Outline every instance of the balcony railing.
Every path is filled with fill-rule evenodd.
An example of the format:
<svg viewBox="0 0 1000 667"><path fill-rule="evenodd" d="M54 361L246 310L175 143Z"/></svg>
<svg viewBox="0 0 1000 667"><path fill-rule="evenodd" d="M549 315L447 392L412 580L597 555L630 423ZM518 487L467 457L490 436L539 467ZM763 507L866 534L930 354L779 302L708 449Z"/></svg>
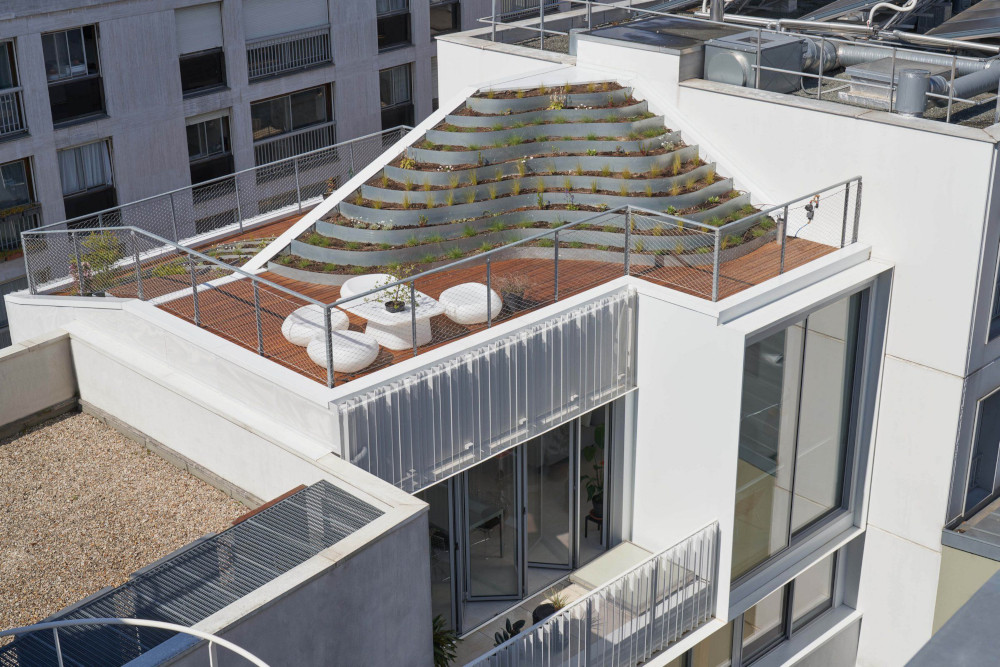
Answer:
<svg viewBox="0 0 1000 667"><path fill-rule="evenodd" d="M255 160L258 165L262 165L331 146L336 142L336 122L332 121L327 123L280 135L276 137L262 140L254 143Z"/></svg>
<svg viewBox="0 0 1000 667"><path fill-rule="evenodd" d="M289 72L332 62L332 52L329 25L246 42L247 56L250 81L261 79Z"/></svg>
<svg viewBox="0 0 1000 667"><path fill-rule="evenodd" d="M41 222L41 207L37 204L27 204L0 211L0 261L5 261L5 254L20 249L21 245L21 233L38 228Z"/></svg>
<svg viewBox="0 0 1000 667"><path fill-rule="evenodd" d="M22 133L27 130L23 108L22 96L20 88L0 92L0 138Z"/></svg>
<svg viewBox="0 0 1000 667"><path fill-rule="evenodd" d="M540 667L573 666L630 667L645 662L714 617L718 579L718 523L712 523L678 544L652 556L629 571L498 646L469 665L475 667Z"/></svg>

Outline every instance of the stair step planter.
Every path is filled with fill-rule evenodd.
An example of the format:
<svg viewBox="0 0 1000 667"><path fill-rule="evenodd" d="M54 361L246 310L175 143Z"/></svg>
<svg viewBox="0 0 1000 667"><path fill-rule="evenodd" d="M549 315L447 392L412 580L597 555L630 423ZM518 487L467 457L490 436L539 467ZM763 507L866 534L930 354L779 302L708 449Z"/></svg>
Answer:
<svg viewBox="0 0 1000 667"><path fill-rule="evenodd" d="M523 158L546 159L543 157L535 158L535 156L550 153L567 153L584 155L589 150L595 150L599 153L616 153L639 154L641 150L653 151L680 142L680 132L672 132L655 138L639 140L601 141L578 140L534 142L496 148L484 147L477 150L447 151L413 147L406 148L408 157L422 163L445 165L481 165Z"/></svg>
<svg viewBox="0 0 1000 667"><path fill-rule="evenodd" d="M533 125L517 128L471 132L459 132L433 129L426 132L426 140L441 145L476 146L485 147L494 146L496 142L504 142L517 136L524 140L545 137L585 137L592 134L598 137L625 137L630 131L640 132L653 129L661 129L666 133L662 116L655 116L643 120L612 123L601 122L587 123L567 123L543 125ZM482 125L489 127L488 123Z"/></svg>
<svg viewBox="0 0 1000 667"><path fill-rule="evenodd" d="M510 127L520 123L527 124L539 120L548 122L556 118L564 118L572 122L584 121L607 118L611 116L624 117L630 117L646 112L648 108L648 103L644 100L635 104L614 107L574 108L553 110L547 109L500 115L469 116L453 114L446 116L445 121L451 125L463 127L488 127L498 123L506 127Z"/></svg>
<svg viewBox="0 0 1000 667"><path fill-rule="evenodd" d="M588 93L572 93L564 96L558 88L554 88L544 95L526 96L522 98L503 98L471 97L467 99L466 104L469 108L480 113L500 115L509 112L514 113L548 108L552 103L552 96L558 96L565 108L584 107L604 107L613 104L620 104L628 100L632 92L632 88L622 88L617 90Z"/></svg>

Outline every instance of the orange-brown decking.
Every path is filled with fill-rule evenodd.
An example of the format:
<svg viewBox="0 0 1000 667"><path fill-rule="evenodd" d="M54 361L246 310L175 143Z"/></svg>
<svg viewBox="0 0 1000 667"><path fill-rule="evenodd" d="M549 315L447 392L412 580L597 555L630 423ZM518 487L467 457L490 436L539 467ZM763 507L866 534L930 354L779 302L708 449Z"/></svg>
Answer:
<svg viewBox="0 0 1000 667"><path fill-rule="evenodd" d="M261 336L258 340L253 287L249 280L240 280L199 292L198 305L201 326L254 352L261 341L264 356L321 382L326 382L326 371L307 357L305 349L287 342L279 330L286 316L307 302L271 287L260 285L257 296L261 309ZM525 295L527 306L515 314L506 309L494 321L499 322L552 303L555 298L554 262L543 259L510 259L492 261L491 272L494 280L504 275L514 274L526 279L530 286ZM721 266L719 282L719 299L725 298L777 275L781 248L774 242ZM696 296L712 298L712 266L674 267L633 265L631 275ZM562 299L605 283L623 274L622 264L589 261L559 261L558 297ZM448 287L468 282L486 283L486 265L482 263L444 271L416 281L416 289L436 299ZM339 287L310 284L266 272L261 277L322 303L332 303L341 297ZM459 325L442 315L431 319L432 343L418 347L423 352L482 329L487 325ZM790 270L831 252L836 248L798 239L789 239L785 251L785 271ZM378 358L368 368L353 374L336 373L335 380L337 384L356 378L413 356L413 350L393 351L381 347ZM191 294L163 303L159 307L194 322L194 304ZM364 331L365 321L349 313L350 329ZM176 276L166 282L179 288L187 276Z"/></svg>

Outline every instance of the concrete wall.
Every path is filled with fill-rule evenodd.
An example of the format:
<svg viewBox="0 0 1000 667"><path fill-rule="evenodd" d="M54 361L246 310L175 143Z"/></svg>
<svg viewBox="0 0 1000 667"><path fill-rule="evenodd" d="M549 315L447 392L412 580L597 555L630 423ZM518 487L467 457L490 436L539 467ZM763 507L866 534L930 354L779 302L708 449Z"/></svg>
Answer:
<svg viewBox="0 0 1000 667"><path fill-rule="evenodd" d="M0 350L0 439L13 434L21 429L75 407L77 400L77 387L70 347L70 338L65 331L54 330Z"/></svg>
<svg viewBox="0 0 1000 667"><path fill-rule="evenodd" d="M1000 562L953 548L943 546L940 562L940 574L933 620L933 632L937 632L992 576L1000 570Z"/></svg>

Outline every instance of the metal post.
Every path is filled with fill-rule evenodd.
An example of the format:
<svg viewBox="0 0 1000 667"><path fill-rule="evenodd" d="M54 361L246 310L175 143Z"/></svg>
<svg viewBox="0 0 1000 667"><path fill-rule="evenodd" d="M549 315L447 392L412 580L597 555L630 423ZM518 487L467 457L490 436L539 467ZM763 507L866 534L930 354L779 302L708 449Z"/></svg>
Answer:
<svg viewBox="0 0 1000 667"><path fill-rule="evenodd" d="M994 115L994 124L1000 123L1000 83L998 83L997 96L996 101L996 105Z"/></svg>
<svg viewBox="0 0 1000 667"><path fill-rule="evenodd" d="M192 288L192 294L194 313L194 322L196 326L200 326L200 314L198 288L196 282L194 258L192 254L188 254L189 264L190 280Z"/></svg>
<svg viewBox="0 0 1000 667"><path fill-rule="evenodd" d="M71 230L70 235L73 241L76 259L77 275L79 291L80 296L84 295L84 269L79 244L79 240L76 232L72 231Z"/></svg>
<svg viewBox="0 0 1000 667"><path fill-rule="evenodd" d="M496 0L492 0L491 5L491 28L492 26L491 37L492 41L495 42L496 40Z"/></svg>
<svg viewBox="0 0 1000 667"><path fill-rule="evenodd" d="M825 38L821 38L821 47L819 69L817 83L817 99L821 99L824 67L825 45Z"/></svg>
<svg viewBox="0 0 1000 667"><path fill-rule="evenodd" d="M951 72L949 80L949 92L946 116L946 123L950 123L952 111L954 92L954 84L956 68L957 55L953 55L951 67Z"/></svg>
<svg viewBox="0 0 1000 667"><path fill-rule="evenodd" d="M652 653L650 646L651 646L653 638L653 629L655 617L657 588L658 557L651 561L652 569L650 577L651 580L649 604L649 617L647 623L647 629L645 647L646 645L644 659Z"/></svg>
<svg viewBox="0 0 1000 667"><path fill-rule="evenodd" d="M539 49L544 51L544 29L545 7L545 0L539 0L540 9L539 40Z"/></svg>
<svg viewBox="0 0 1000 667"><path fill-rule="evenodd" d="M176 216L176 208L173 193L171 193L170 198L172 221L172 227L174 235L174 241L177 242L180 240L178 232Z"/></svg>
<svg viewBox="0 0 1000 667"><path fill-rule="evenodd" d="M589 597L586 602L586 622L582 630L584 634L583 641L583 660L581 664L588 667L591 664L590 659L590 635L593 627L592 610L592 601Z"/></svg>
<svg viewBox="0 0 1000 667"><path fill-rule="evenodd" d="M843 212L842 229L840 247L843 248L846 243L846 232L848 215L850 191L850 181L845 186L844 208Z"/></svg>
<svg viewBox="0 0 1000 667"><path fill-rule="evenodd" d="M214 642L209 641L208 645L209 661L209 667L218 667L218 661L216 647Z"/></svg>
<svg viewBox="0 0 1000 667"><path fill-rule="evenodd" d="M716 228L714 239L713 267L712 282L712 301L714 302L718 300L719 292L719 279L720 269L719 262L720 244L721 236L720 231Z"/></svg>
<svg viewBox="0 0 1000 667"><path fill-rule="evenodd" d="M891 72L889 84L889 113L892 113L894 109L894 100L896 88L895 78L896 64L896 50L894 47L892 51Z"/></svg>
<svg viewBox="0 0 1000 667"><path fill-rule="evenodd" d="M855 207L854 222L852 237L852 243L857 242L858 238L859 230L860 213L862 200L862 181L859 177L857 184Z"/></svg>
<svg viewBox="0 0 1000 667"><path fill-rule="evenodd" d="M787 230L789 222L788 217L788 205L785 205L783 211L783 221L779 231L780 236L779 240L780 244L780 252L779 275L783 273L785 261L785 251L787 243Z"/></svg>
<svg viewBox="0 0 1000 667"><path fill-rule="evenodd" d="M54 638L54 642L56 653L58 667L64 667L63 656L62 656L60 640L57 626L52 628Z"/></svg>
<svg viewBox="0 0 1000 667"><path fill-rule="evenodd" d="M755 71L755 89L760 89L760 78L761 50L762 30L758 26L757 35Z"/></svg>
<svg viewBox="0 0 1000 667"><path fill-rule="evenodd" d="M135 268L137 284L137 296L140 301L144 300L142 281L142 276L140 260L140 255L138 247L136 231L131 229L131 235L133 244Z"/></svg>
<svg viewBox="0 0 1000 667"><path fill-rule="evenodd" d="M488 328L492 326L492 295L491 272L491 257L487 256L486 265L487 302L488 318L487 324Z"/></svg>
<svg viewBox="0 0 1000 667"><path fill-rule="evenodd" d="M587 16L587 23L588 31L592 30L592 4L591 0L586 0Z"/></svg>
<svg viewBox="0 0 1000 667"><path fill-rule="evenodd" d="M264 343L262 327L262 321L259 292L259 285L256 280L252 280L254 301L255 317L256 321L257 343L257 349L260 356L264 356Z"/></svg>
<svg viewBox="0 0 1000 667"><path fill-rule="evenodd" d="M350 169L350 173L352 177L355 172L355 145L353 141L350 144L350 162L351 164Z"/></svg>
<svg viewBox="0 0 1000 667"><path fill-rule="evenodd" d="M334 367L332 355L332 333L331 314L332 306L324 306L324 321L325 341L327 365L327 387L332 389L335 385Z"/></svg>
<svg viewBox="0 0 1000 667"><path fill-rule="evenodd" d="M410 299L411 321L411 328L413 348L413 353L415 357L418 352L416 312L416 306L417 308L415 293L415 287L413 281L410 284Z"/></svg>
<svg viewBox="0 0 1000 667"><path fill-rule="evenodd" d="M554 234L554 301L558 301L559 295L559 265L558 261L559 257L559 241L558 230Z"/></svg>
<svg viewBox="0 0 1000 667"><path fill-rule="evenodd" d="M237 211L238 223L240 231L243 232L243 223L242 208L240 199L239 180L239 175L238 173L234 175L234 185Z"/></svg>
<svg viewBox="0 0 1000 667"><path fill-rule="evenodd" d="M98 212L98 228L103 230L103 211Z"/></svg>
<svg viewBox="0 0 1000 667"><path fill-rule="evenodd" d="M630 275L631 229L632 225L632 214L631 209L627 209L625 216L625 229L624 252L624 275Z"/></svg>
<svg viewBox="0 0 1000 667"><path fill-rule="evenodd" d="M294 175L296 191L297 195L298 211L302 212L302 195L300 185L298 156L293 157Z"/></svg>

